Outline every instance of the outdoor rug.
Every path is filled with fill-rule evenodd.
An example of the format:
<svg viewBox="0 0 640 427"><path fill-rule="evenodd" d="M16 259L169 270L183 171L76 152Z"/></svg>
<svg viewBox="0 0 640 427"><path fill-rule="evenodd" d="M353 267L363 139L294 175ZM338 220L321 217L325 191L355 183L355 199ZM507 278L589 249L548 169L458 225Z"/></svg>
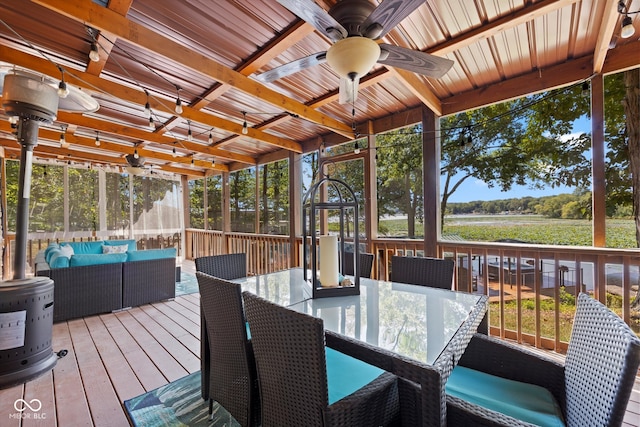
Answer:
<svg viewBox="0 0 640 427"><path fill-rule="evenodd" d="M201 385L200 372L196 372L173 382L141 395L125 401L124 405L133 427L186 426L230 427L239 425L231 415L221 406L214 402L213 407L213 419L209 421L208 408L208 402L202 399L200 389Z"/></svg>

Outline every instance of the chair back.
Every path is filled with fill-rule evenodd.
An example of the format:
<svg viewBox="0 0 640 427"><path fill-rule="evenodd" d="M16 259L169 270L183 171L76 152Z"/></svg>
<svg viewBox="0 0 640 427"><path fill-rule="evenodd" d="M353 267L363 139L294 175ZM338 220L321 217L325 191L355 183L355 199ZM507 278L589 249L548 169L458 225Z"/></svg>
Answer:
<svg viewBox="0 0 640 427"><path fill-rule="evenodd" d="M582 292L578 298L577 307L565 363L566 411L566 422L568 426L583 426L587 425L618 426L622 424L624 415L637 373L640 362L640 341L633 331L614 313L601 303Z"/></svg>
<svg viewBox="0 0 640 427"><path fill-rule="evenodd" d="M454 261L449 259L418 257L392 256L391 261L391 281L396 282L425 286L444 289L451 289L452 287L454 268Z"/></svg>
<svg viewBox="0 0 640 427"><path fill-rule="evenodd" d="M244 292L245 313L250 326L260 388L262 419L262 426L282 425L291 426L323 426L323 410L328 406L328 391L324 345L324 332L322 320L279 306L248 292Z"/></svg>
<svg viewBox="0 0 640 427"><path fill-rule="evenodd" d="M239 278L247 276L246 253L235 253L233 254L227 254L199 257L195 259L196 271L202 272L212 276L228 280Z"/></svg>
<svg viewBox="0 0 640 427"><path fill-rule="evenodd" d="M360 277L367 278L371 278L372 268L374 259L374 255L369 253L359 253L359 259ZM347 252L343 260L343 274L354 275L354 253Z"/></svg>
<svg viewBox="0 0 640 427"><path fill-rule="evenodd" d="M201 312L206 322L206 333L208 340L208 376L209 398L215 400L227 410L242 426L257 425L259 416L259 402L257 391L255 365L251 344L248 339L241 292L241 285L202 273L196 273L200 291ZM206 375L204 369L201 375Z"/></svg>

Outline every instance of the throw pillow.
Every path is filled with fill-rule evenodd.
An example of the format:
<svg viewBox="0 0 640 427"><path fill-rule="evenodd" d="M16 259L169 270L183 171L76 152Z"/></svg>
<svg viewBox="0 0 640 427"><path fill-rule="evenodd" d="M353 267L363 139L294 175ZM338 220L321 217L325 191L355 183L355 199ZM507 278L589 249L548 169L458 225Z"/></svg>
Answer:
<svg viewBox="0 0 640 427"><path fill-rule="evenodd" d="M73 254L74 256L74 250L72 246L68 245L61 245L60 248L62 255L68 258L70 258Z"/></svg>
<svg viewBox="0 0 640 427"><path fill-rule="evenodd" d="M105 254L122 253L126 253L128 249L129 246L126 244L122 245L103 245L102 248L103 249L102 253Z"/></svg>

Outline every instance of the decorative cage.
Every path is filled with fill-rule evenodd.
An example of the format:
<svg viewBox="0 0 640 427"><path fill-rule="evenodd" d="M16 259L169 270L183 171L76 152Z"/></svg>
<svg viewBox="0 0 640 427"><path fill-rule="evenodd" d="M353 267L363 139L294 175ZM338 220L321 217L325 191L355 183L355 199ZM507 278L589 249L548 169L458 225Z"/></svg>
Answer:
<svg viewBox="0 0 640 427"><path fill-rule="evenodd" d="M303 263L304 279L312 284L312 298L354 295L360 295L359 235L358 218L358 203L354 192L345 182L332 178L326 177L321 179L312 186L303 198L302 220L303 228ZM320 211L334 210L339 212L339 233L337 239L335 259L331 246L323 252L322 239L317 237L316 220ZM354 234L353 243L353 252L346 251L345 226L349 213L352 213ZM330 270L335 262L338 267L338 274L337 283L322 283L321 279L324 272L326 281L326 269ZM344 261L346 256L353 256L353 278L347 277L344 273ZM319 201L320 189L332 190L335 201ZM328 245L332 245L333 239L328 239ZM340 276L350 282L339 280ZM321 255L317 254L320 246ZM307 277L311 271L311 277ZM324 254L325 260L321 259Z"/></svg>

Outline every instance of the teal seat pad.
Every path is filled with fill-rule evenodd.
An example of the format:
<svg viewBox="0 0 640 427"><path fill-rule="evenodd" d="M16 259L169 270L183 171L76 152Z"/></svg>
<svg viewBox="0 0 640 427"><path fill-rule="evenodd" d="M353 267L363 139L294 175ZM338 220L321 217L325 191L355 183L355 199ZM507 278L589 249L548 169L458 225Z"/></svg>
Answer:
<svg viewBox="0 0 640 427"><path fill-rule="evenodd" d="M546 389L539 386L511 380L489 374L461 366L456 366L446 383L445 388L447 394L477 405L512 417L529 423L541 426L565 426L560 406L551 393Z"/></svg>
<svg viewBox="0 0 640 427"><path fill-rule="evenodd" d="M325 346L327 372L328 394L328 404L330 405L351 394L373 381L386 371L384 370Z"/></svg>

